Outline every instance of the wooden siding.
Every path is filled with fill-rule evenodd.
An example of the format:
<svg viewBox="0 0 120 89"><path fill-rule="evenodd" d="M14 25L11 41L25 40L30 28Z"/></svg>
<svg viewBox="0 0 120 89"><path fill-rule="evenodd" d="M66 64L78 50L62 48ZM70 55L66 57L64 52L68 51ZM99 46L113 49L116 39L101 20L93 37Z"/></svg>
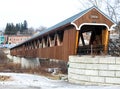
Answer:
<svg viewBox="0 0 120 89"><path fill-rule="evenodd" d="M33 47L34 43L34 41L31 49L31 46L30 48L28 47L30 49L25 49L25 46L22 46L18 48L11 50L11 55L19 56L24 57L30 57L34 58L37 57L42 58L57 59L61 60L68 61L69 54L70 55L75 55L76 38L76 34L77 30L76 32L75 27L71 26L73 27L69 26L71 27L66 28L63 35L63 45L59 46L48 47L42 48L38 48L38 45L36 49L36 47ZM30 46L32 45L28 45Z"/></svg>
<svg viewBox="0 0 120 89"><path fill-rule="evenodd" d="M76 32L78 32L74 29L76 28L71 27L73 28L68 29L64 31L63 41L63 45L62 46L58 46L43 48L39 48L38 51L38 56L39 58L43 58L58 59L68 61L69 54L70 55L75 55L75 43L76 39L75 41L76 37Z"/></svg>
<svg viewBox="0 0 120 89"><path fill-rule="evenodd" d="M75 27L69 23L67 25L61 26L52 30L41 35L31 40L30 40L25 43L19 45L15 47L10 50L11 54L11 55L16 56L27 57L31 57L35 58L37 57L41 58L56 59L61 60L68 61L68 60L69 55L76 55L78 46L78 42L79 32L81 31L77 31ZM74 22L78 27L82 24L87 23L99 23L108 25L108 27L111 27L113 24L113 22L112 22L103 15L96 10L97 9L92 9L92 10L86 13L86 14L79 18L74 21ZM47 41L45 42L41 42L46 39L48 40L48 37L52 35L56 36L55 35L60 31L65 31L62 34L63 38L62 42L62 46L60 43L60 45L56 44L54 46L50 46L50 42L49 41L49 45L48 47ZM107 52L107 48L109 39L108 40L109 35L108 33L108 29L102 30L101 28L102 32L102 44L106 46L105 47L104 49L106 53ZM53 42L51 41L55 40L56 43L56 41L55 39L58 39L56 38L54 39L50 41ZM43 43L44 45L44 47L43 48ZM47 46L45 46L46 45L47 43ZM60 32L59 34L61 34ZM41 43L41 47L40 45Z"/></svg>
<svg viewBox="0 0 120 89"><path fill-rule="evenodd" d="M109 36L110 33L109 32L106 28L105 30L102 30L102 45L104 45L104 53L107 54L108 48Z"/></svg>
<svg viewBox="0 0 120 89"><path fill-rule="evenodd" d="M63 46L64 49L63 54L64 56L63 55L64 59L66 59L67 60L70 54L71 55L75 55L75 50L76 36L76 32L78 32L74 29L76 28L72 28L68 30L65 30L64 35L64 42L63 40L64 48Z"/></svg>
<svg viewBox="0 0 120 89"><path fill-rule="evenodd" d="M81 24L86 23L99 23L108 25L110 29L110 27L115 23L113 23L103 15L95 9L93 9L81 17L77 19L74 23L79 27Z"/></svg>

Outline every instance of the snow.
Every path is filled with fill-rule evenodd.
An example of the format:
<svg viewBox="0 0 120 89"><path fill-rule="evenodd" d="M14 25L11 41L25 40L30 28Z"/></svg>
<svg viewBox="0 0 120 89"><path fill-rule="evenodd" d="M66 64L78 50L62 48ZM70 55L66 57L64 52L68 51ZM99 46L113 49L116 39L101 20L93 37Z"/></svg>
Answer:
<svg viewBox="0 0 120 89"><path fill-rule="evenodd" d="M75 84L68 83L67 81L59 80L52 80L42 76L29 74L13 73L0 73L0 75L7 76L11 76L11 78L7 81L0 81L0 89L120 89L120 86L83 86Z"/></svg>

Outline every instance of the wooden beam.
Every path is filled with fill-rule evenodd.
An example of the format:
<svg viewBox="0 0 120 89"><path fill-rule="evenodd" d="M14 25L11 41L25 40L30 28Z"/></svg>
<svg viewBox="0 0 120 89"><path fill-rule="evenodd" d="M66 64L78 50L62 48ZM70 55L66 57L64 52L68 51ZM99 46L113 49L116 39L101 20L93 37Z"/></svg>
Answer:
<svg viewBox="0 0 120 89"><path fill-rule="evenodd" d="M85 46L85 44L82 32L80 32L80 36L82 41L83 46Z"/></svg>
<svg viewBox="0 0 120 89"><path fill-rule="evenodd" d="M75 50L75 54L77 54L78 45L79 41L79 30L77 30L76 33L76 37Z"/></svg>

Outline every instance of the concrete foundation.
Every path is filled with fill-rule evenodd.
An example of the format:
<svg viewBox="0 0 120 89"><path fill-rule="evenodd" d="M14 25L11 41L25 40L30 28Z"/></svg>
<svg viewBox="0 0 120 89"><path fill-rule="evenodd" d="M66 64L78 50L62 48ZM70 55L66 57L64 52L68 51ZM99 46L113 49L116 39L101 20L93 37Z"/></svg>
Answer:
<svg viewBox="0 0 120 89"><path fill-rule="evenodd" d="M98 56L93 57L89 56L70 56L69 59L68 77L68 81L72 83L75 83L85 85L120 85L120 57L102 56L104 57Z"/></svg>
<svg viewBox="0 0 120 89"><path fill-rule="evenodd" d="M13 56L12 56L8 54L7 56L12 62L13 60Z"/></svg>
<svg viewBox="0 0 120 89"><path fill-rule="evenodd" d="M39 67L40 65L39 59L37 58L21 58L21 68L24 68L22 69L27 68L25 69L30 68L34 68L32 69Z"/></svg>
<svg viewBox="0 0 120 89"><path fill-rule="evenodd" d="M32 69L39 67L40 65L39 58L23 58L9 55L6 56L9 58L12 62L13 60L13 63L17 64L21 64L21 67L22 69L27 68L34 68Z"/></svg>
<svg viewBox="0 0 120 89"><path fill-rule="evenodd" d="M19 57L13 56L13 62L17 64L20 64L21 62L21 58Z"/></svg>

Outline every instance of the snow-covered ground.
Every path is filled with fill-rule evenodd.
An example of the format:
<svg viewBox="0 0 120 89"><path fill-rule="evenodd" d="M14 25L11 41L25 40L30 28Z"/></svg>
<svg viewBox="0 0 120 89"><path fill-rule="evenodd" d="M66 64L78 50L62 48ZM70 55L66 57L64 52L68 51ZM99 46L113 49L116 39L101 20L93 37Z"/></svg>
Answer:
<svg viewBox="0 0 120 89"><path fill-rule="evenodd" d="M73 84L71 84L65 81L61 80L52 80L45 77L36 75L28 74L12 73L0 73L0 75L7 76L11 76L11 78L7 81L0 81L0 89L120 89L120 86L84 86Z"/></svg>

